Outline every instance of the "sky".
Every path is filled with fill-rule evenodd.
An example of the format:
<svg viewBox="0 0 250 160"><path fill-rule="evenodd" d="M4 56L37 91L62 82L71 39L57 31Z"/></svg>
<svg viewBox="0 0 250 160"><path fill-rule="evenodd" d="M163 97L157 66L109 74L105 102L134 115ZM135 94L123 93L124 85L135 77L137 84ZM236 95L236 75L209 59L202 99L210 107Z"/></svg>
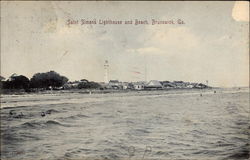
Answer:
<svg viewBox="0 0 250 160"><path fill-rule="evenodd" d="M99 82L104 81L104 62L108 59L109 67L109 79L117 79L121 81L167 80L172 81L177 80L206 83L207 79L210 86L223 87L249 86L249 2L235 2L231 1L225 2L176 2L172 1L168 2L92 2L88 1L82 2L77 1L71 2L30 2L5 2L1 2L1 76L7 78L14 73L30 78L37 72L47 72L53 70L67 77L72 81L83 79ZM128 21L132 20L133 24L98 24L99 20ZM168 21L174 21L175 24L151 24L152 19ZM81 19L90 20L96 20L97 24L81 24ZM135 19L143 21L147 20L148 24L134 25ZM68 20L76 22L78 19L78 24L68 24ZM179 18L185 24L176 24Z"/></svg>

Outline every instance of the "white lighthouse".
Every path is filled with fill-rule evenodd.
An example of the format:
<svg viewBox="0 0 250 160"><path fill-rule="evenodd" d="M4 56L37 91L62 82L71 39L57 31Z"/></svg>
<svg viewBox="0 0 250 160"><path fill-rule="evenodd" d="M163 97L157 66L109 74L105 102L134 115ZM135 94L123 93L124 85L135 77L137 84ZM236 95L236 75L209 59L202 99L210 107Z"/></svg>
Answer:
<svg viewBox="0 0 250 160"><path fill-rule="evenodd" d="M104 67L104 82L107 83L109 82L109 67L108 60L105 60Z"/></svg>

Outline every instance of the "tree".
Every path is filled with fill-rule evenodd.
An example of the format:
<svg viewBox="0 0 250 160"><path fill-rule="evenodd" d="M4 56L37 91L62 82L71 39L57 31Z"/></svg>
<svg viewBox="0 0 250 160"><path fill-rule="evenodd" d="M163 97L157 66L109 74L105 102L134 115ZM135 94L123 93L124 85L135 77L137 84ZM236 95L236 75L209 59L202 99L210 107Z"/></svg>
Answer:
<svg viewBox="0 0 250 160"><path fill-rule="evenodd" d="M86 79L82 79L79 81L87 83L90 82Z"/></svg>
<svg viewBox="0 0 250 160"><path fill-rule="evenodd" d="M78 87L77 85L78 89L96 89L101 87L101 85L95 82L90 82L86 80L85 81L81 81L78 85Z"/></svg>
<svg viewBox="0 0 250 160"><path fill-rule="evenodd" d="M51 87L54 88L63 86L68 80L68 78L64 76L62 76L54 71L49 71L51 72L42 73L38 73L34 74L32 78L31 79L31 87L34 88L47 88Z"/></svg>
<svg viewBox="0 0 250 160"><path fill-rule="evenodd" d="M1 76L0 77L0 89L2 89L5 82L5 80L4 82L5 78Z"/></svg>
<svg viewBox="0 0 250 160"><path fill-rule="evenodd" d="M22 75L19 75L13 74L8 80L3 83L3 88L8 89L27 89L29 88L30 80L26 77Z"/></svg>

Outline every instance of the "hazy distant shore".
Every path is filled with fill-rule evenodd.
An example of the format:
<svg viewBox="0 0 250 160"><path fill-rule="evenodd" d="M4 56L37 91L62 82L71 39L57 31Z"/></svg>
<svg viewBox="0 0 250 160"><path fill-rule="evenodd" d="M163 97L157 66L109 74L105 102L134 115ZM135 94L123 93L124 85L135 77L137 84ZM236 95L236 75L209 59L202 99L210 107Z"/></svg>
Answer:
<svg viewBox="0 0 250 160"><path fill-rule="evenodd" d="M137 92L151 92L158 91L156 92L163 91L197 91L219 89L218 87L214 87L212 88L200 89L194 88L188 89L190 88L178 88L160 89L155 89L149 90L151 89L139 90L121 90L109 89L105 90L93 89L79 89L61 90L38 90L28 91L28 92L22 89L16 90L18 89L12 90L1 89L0 94L5 95L14 95L33 94L48 94L67 93L71 93L90 94L101 94L114 93L118 93Z"/></svg>

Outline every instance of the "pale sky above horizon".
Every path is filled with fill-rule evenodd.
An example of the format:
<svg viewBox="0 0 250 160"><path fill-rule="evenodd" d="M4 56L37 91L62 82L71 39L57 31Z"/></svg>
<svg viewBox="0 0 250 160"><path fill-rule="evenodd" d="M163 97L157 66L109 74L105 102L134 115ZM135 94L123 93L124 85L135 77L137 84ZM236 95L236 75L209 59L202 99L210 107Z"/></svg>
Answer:
<svg viewBox="0 0 250 160"><path fill-rule="evenodd" d="M104 81L104 61L109 60L109 79L117 79L121 81L145 81L145 67L147 80L167 80L171 81L178 80L205 83L208 79L209 85L222 87L249 86L249 17L245 16L249 14L249 2L244 2L247 6L240 3L236 6L234 1L206 2L134 2L92 2L88 1L82 2L77 1L71 2L33 2L29 1L17 2L1 2L1 75L6 78L15 73L24 75L30 78L35 73L53 70L67 77L72 81L75 80L86 79L99 82ZM67 19L76 20L112 20L147 20L151 24L151 19L162 20L183 20L186 24L136 25L114 25L108 24L84 25L78 24L67 26Z"/></svg>

